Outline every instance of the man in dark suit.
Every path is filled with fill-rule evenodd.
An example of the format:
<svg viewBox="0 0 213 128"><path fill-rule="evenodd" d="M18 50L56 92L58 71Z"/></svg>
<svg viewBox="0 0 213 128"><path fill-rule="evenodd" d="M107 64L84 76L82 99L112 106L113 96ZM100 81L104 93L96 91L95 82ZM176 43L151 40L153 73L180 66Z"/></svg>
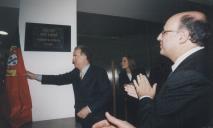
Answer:
<svg viewBox="0 0 213 128"><path fill-rule="evenodd" d="M188 12L179 13L169 18L164 26L164 30L159 34L158 39L160 43L160 54L164 55L174 62L172 66L172 71L163 85L159 93L156 95L156 84L151 86L147 78L141 74L137 76L137 82L135 79L134 82L135 87L128 85L125 90L131 95L139 98L140 109L139 112L140 127L143 128L202 128L210 121L212 113L212 94L213 92L212 85L208 78L208 71L205 59L204 44L209 34L207 21L206 17L203 13L195 11L190 11ZM109 128L115 127L122 128L134 128L134 126L125 121L117 119L107 113L106 115L107 119L97 123L92 127L97 128L102 128L100 127Z"/></svg>
<svg viewBox="0 0 213 128"><path fill-rule="evenodd" d="M87 47L83 46L79 46L75 48L73 56L73 63L75 67L72 71L64 74L58 75L40 75L29 72L27 72L27 74L28 78L33 79L40 81L41 81L42 84L48 84L63 85L72 83L73 85L74 92L75 98L75 107L76 117L77 121L81 124L83 128L89 128L93 125L92 124L100 120L104 119L104 112L108 110L109 106L109 103L111 99L111 91L112 91L110 83L107 74L105 70L99 67L92 65L91 64L91 56L92 56L90 51Z"/></svg>

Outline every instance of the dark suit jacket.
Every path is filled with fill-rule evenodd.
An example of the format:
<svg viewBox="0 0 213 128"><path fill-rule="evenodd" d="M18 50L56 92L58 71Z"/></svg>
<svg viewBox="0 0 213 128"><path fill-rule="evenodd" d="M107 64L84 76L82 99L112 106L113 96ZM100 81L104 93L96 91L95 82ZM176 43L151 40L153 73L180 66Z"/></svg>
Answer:
<svg viewBox="0 0 213 128"><path fill-rule="evenodd" d="M80 77L79 70L75 69L70 72L64 74L58 75L43 75L42 78L42 84L48 84L63 85L72 83L73 85L75 100L75 110L77 114L83 107L87 106L91 109L92 113L84 120L82 120L84 124L86 122L85 121L91 125L95 122L104 118L104 112L108 110L109 106L109 103L111 99L111 95L112 91L109 79L105 70L101 68L92 65L91 64L89 68L81 81Z"/></svg>
<svg viewBox="0 0 213 128"><path fill-rule="evenodd" d="M160 91L155 97L153 101L149 98L145 98L139 101L140 107L139 113L140 125L141 128L200 128L204 125L209 121L212 114L212 96L213 92L211 84L207 77L207 70L205 64L205 53L203 49L194 53L185 59L177 68L167 79Z"/></svg>

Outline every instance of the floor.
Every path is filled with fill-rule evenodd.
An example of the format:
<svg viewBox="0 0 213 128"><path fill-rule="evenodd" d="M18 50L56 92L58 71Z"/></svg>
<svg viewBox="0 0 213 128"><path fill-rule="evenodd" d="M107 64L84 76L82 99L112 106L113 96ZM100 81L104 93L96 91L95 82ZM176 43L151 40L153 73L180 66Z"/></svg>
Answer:
<svg viewBox="0 0 213 128"><path fill-rule="evenodd" d="M41 121L33 122L32 124L28 124L22 127L23 128L81 128L77 123L76 125L75 118L73 117L71 118L56 119L52 120Z"/></svg>

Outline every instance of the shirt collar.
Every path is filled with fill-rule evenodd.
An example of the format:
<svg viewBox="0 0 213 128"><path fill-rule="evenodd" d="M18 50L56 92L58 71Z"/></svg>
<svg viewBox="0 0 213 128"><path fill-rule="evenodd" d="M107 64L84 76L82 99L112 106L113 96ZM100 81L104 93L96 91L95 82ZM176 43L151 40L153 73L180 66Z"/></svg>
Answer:
<svg viewBox="0 0 213 128"><path fill-rule="evenodd" d="M179 57L177 59L174 64L173 64L171 68L172 68L172 72L176 71L175 70L180 64L182 62L189 56L194 53L202 49L204 49L204 47L198 46L194 48L193 48L185 53Z"/></svg>
<svg viewBox="0 0 213 128"><path fill-rule="evenodd" d="M127 73L127 75L130 81L132 80L132 74L131 73Z"/></svg>
<svg viewBox="0 0 213 128"><path fill-rule="evenodd" d="M88 70L90 66L90 64L86 65L80 72L80 73L82 77L82 79Z"/></svg>

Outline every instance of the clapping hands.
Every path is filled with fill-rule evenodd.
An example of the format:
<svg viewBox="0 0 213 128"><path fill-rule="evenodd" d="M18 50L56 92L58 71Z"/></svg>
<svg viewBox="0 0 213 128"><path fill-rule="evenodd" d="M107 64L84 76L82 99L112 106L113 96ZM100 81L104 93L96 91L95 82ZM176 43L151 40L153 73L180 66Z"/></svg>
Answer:
<svg viewBox="0 0 213 128"><path fill-rule="evenodd" d="M127 93L129 95L135 98L140 98L144 96L149 97L153 99L155 95L156 91L157 84L155 83L152 87L150 84L148 80L145 75L140 74L138 75L137 76L137 81L135 80L133 81L134 85L132 85L130 84L125 86L125 90Z"/></svg>

